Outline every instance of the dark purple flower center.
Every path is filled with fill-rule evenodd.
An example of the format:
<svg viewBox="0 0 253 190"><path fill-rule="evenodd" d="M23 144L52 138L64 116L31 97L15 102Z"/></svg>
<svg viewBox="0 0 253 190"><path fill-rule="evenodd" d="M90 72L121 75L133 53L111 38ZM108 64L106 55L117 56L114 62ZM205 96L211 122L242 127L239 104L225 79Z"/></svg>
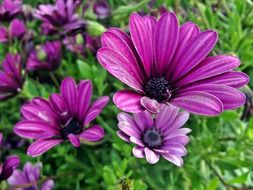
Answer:
<svg viewBox="0 0 253 190"><path fill-rule="evenodd" d="M169 83L164 77L158 78L159 77L154 77L144 84L144 91L147 96L152 99L154 99L161 103L164 102L168 101L171 96L170 88L170 84Z"/></svg>
<svg viewBox="0 0 253 190"><path fill-rule="evenodd" d="M73 118L67 122L65 126L62 130L62 134L63 138L68 138L66 137L70 134L74 134L76 135L81 133L82 131L82 123L78 120L75 118Z"/></svg>
<svg viewBox="0 0 253 190"><path fill-rule="evenodd" d="M163 141L163 139L161 133L157 129L153 127L148 129L143 133L142 140L145 145L150 148L158 148L162 145Z"/></svg>

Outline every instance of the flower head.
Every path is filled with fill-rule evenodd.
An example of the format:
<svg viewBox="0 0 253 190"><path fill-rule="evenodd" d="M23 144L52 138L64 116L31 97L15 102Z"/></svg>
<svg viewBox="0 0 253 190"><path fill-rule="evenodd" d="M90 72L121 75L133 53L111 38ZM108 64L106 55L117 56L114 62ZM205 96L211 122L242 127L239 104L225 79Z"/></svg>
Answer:
<svg viewBox="0 0 253 190"><path fill-rule="evenodd" d="M18 135L24 138L30 138L35 140L35 142L31 144L27 151L28 155L35 157L42 154L53 147L64 141L69 140L73 146L78 147L80 146L80 140L93 142L101 140L104 135L104 130L98 125L88 126L102 111L109 99L107 96L102 97L97 100L91 105L90 104L92 93L92 83L88 80L83 80L77 85L73 79L68 77L63 80L61 87L61 94L52 94L49 99L49 101L41 98L35 98L30 102L24 105L21 109L23 120L16 124L13 131Z"/></svg>
<svg viewBox="0 0 253 190"><path fill-rule="evenodd" d="M23 84L23 80L21 72L22 67L21 62L21 56L18 54L13 55L8 53L5 59L2 64L3 71L0 71L0 100L4 100L13 96L17 94L22 88Z"/></svg>
<svg viewBox="0 0 253 190"><path fill-rule="evenodd" d="M40 5L38 10L36 11L35 12L34 16L39 19L43 21L43 26L44 32L48 33L55 32L63 32L64 34L73 32L74 31L79 30L84 28L85 22L79 18L77 14L75 14L75 10L77 5L78 4L72 1L74 0L56 0L56 1L55 5Z"/></svg>
<svg viewBox="0 0 253 190"><path fill-rule="evenodd" d="M12 174L15 169L16 168L17 168L20 162L19 157L15 155L11 155L13 156L8 156L2 164L0 161L0 181L8 179ZM0 146L2 145L3 135L4 134L0 133ZM2 156L0 150L0 157Z"/></svg>
<svg viewBox="0 0 253 190"><path fill-rule="evenodd" d="M164 105L159 113L153 118L151 113L147 111L136 113L133 117L130 115L125 113L121 113L117 116L119 121L118 126L120 130L117 133L120 138L127 142L135 143L133 144L137 145L133 148L133 155L138 158L145 158L149 163L154 164L158 162L160 157L161 156L167 160L180 167L183 165L183 161L181 157L186 155L187 152L184 146L190 141L187 135L191 130L187 128L180 128L185 124L189 117L189 112L179 112L179 109L172 105L168 106Z"/></svg>
<svg viewBox="0 0 253 190"><path fill-rule="evenodd" d="M41 164L39 163L35 165L31 165L33 164L29 162L26 162L24 166L22 171L20 170L15 170L13 174L8 180L8 182L11 187L11 189L16 190L50 190L54 188L54 181L51 179L49 179L45 181L40 185L39 184L41 168Z"/></svg>
<svg viewBox="0 0 253 190"><path fill-rule="evenodd" d="M54 70L60 65L61 59L61 42L59 41L55 41L51 42L47 42L43 45L37 46L36 47L31 53L28 59L27 63L26 68L28 71L35 70Z"/></svg>
<svg viewBox="0 0 253 190"><path fill-rule="evenodd" d="M15 20L11 21L9 28L6 28L2 26L0 26L0 42L4 43L7 42L12 39L15 38L20 40L24 35L26 33L26 29L25 24L21 21L17 19L13 19Z"/></svg>
<svg viewBox="0 0 253 190"><path fill-rule="evenodd" d="M165 12L158 21L154 17L148 16L142 17L135 13L130 16L130 31L131 37L117 28L112 28L103 34L102 39L102 47L97 54L98 59L102 66L110 72L110 73L134 90L121 90L114 95L113 100L117 107L127 112L139 112L145 109L155 113L159 111L161 104L172 104L193 113L203 115L218 115L224 110L233 109L243 105L245 101L245 96L237 89L246 84L249 80L248 76L241 72L233 71L233 69L239 66L240 62L237 57L226 55L211 56L207 57L216 44L218 37L217 33L212 30L201 31L195 23L187 22L180 27L175 13Z"/></svg>
<svg viewBox="0 0 253 190"><path fill-rule="evenodd" d="M22 0L3 0L1 4L0 5L0 21L9 21L14 18L14 17L22 12Z"/></svg>

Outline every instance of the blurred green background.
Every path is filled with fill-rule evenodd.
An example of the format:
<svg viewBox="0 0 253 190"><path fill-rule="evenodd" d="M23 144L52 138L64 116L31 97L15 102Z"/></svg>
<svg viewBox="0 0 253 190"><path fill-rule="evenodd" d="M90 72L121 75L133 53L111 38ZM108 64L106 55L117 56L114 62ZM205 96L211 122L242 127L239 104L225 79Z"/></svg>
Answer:
<svg viewBox="0 0 253 190"><path fill-rule="evenodd" d="M246 122L241 120L243 108L232 111L227 111L218 117L208 117L192 116L186 126L192 129L190 136L191 141L187 147L189 153L184 159L185 163L183 167L179 168L162 159L155 165L148 165L144 159L137 159L131 155L132 145L127 144L116 136L117 126L117 120L116 116L119 111L111 102L96 121L106 129L106 135L103 141L96 145L82 145L78 150L67 143L60 145L38 158L31 158L26 155L26 147L9 150L10 153L15 153L21 156L22 164L28 160L34 162L43 162L43 177L53 177L55 181L57 190L94 190L99 189L114 190L119 189L126 190L130 189L139 190L225 190L253 190L253 117ZM208 0L204 1L190 0L175 0L167 1L157 0L152 7L148 7L149 0L138 1L130 0L109 0L112 12L110 19L106 24L100 23L106 26L115 26L128 29L128 16L132 12L156 13L162 5L170 10L176 12L181 24L187 21L194 21L203 29L215 29L219 34L219 40L212 54L231 54L239 56L241 60L241 65L239 69L245 71L252 79L253 73L253 3L249 0ZM73 76L76 80L85 79L92 79L94 86L94 98L103 95L111 95L123 87L121 83L109 75L98 63L95 56L90 55L85 58L76 56L66 50L61 65L54 74L59 82L66 76ZM27 78L22 94L16 98L0 103L0 129L5 135L12 134L13 125L20 119L19 108L26 100L36 96L48 97L53 92L58 92L57 84L42 80L34 75ZM35 6L42 3L52 2L48 0L24 0L25 3ZM100 22L95 17L91 10L88 10L83 18ZM1 45L0 50L1 61L8 50ZM253 87L253 80L248 86ZM28 27L34 28L34 24Z"/></svg>

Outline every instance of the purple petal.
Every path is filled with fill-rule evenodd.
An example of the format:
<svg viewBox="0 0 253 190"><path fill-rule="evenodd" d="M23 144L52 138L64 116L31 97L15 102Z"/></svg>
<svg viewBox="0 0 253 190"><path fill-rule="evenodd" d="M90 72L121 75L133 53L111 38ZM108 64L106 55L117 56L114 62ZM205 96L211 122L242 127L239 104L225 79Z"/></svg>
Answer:
<svg viewBox="0 0 253 190"><path fill-rule="evenodd" d="M121 131L117 131L117 133L118 137L119 137L123 140L130 143L130 141L129 136L125 134L125 133Z"/></svg>
<svg viewBox="0 0 253 190"><path fill-rule="evenodd" d="M68 109L66 103L62 97L61 95L57 94L52 94L49 99L50 101L50 105L55 112L60 113L60 115L65 116L63 115L68 115Z"/></svg>
<svg viewBox="0 0 253 190"><path fill-rule="evenodd" d="M44 182L41 187L41 190L53 190L54 186L54 181L52 180L48 180Z"/></svg>
<svg viewBox="0 0 253 190"><path fill-rule="evenodd" d="M176 142L180 144L185 145L189 143L190 139L188 136L182 134L178 134L178 135L171 137L167 138L169 139L164 140L164 145Z"/></svg>
<svg viewBox="0 0 253 190"><path fill-rule="evenodd" d="M218 34L215 32L211 30L206 30L208 31L202 32L200 33L193 38L186 44L184 49L180 52L181 54L177 55L181 58L179 60L176 64L177 66L172 76L174 81L178 79L189 71L201 62L210 52L214 47L216 43L218 38Z"/></svg>
<svg viewBox="0 0 253 190"><path fill-rule="evenodd" d="M66 102L67 106L68 104L68 109L70 112L70 113L74 115L76 113L77 109L77 86L74 80L70 77L66 77L63 81L61 85L61 92L62 96Z"/></svg>
<svg viewBox="0 0 253 190"><path fill-rule="evenodd" d="M14 19L10 24L10 33L12 37L20 38L25 34L26 30L26 28L23 22L17 19Z"/></svg>
<svg viewBox="0 0 253 190"><path fill-rule="evenodd" d="M215 76L232 70L240 65L240 60L236 57L225 55L219 55L217 56L209 57L203 60L197 67L193 69L185 76L180 80L177 82L177 86L181 86L187 84L197 81Z"/></svg>
<svg viewBox="0 0 253 190"><path fill-rule="evenodd" d="M184 109L192 113L202 115L211 116L215 116L220 114L223 110L223 106L221 100L219 99L215 96L211 94L205 92L197 91L191 91L193 92L189 92L181 94L177 97L171 100L171 103L176 106Z"/></svg>
<svg viewBox="0 0 253 190"><path fill-rule="evenodd" d="M181 156L185 156L187 154L187 150L186 149L183 145L176 142L168 144L167 144L161 147L162 150L167 150L169 154L174 155Z"/></svg>
<svg viewBox="0 0 253 190"><path fill-rule="evenodd" d="M12 174L15 169L19 166L20 162L20 160L18 156L14 155L7 157L5 162L3 164L2 169L3 173L1 174L1 178L4 179L8 179Z"/></svg>
<svg viewBox="0 0 253 190"><path fill-rule="evenodd" d="M27 152L28 155L34 157L40 156L41 155L50 149L64 141L61 139L44 139L42 140L38 140L31 144L28 149Z"/></svg>
<svg viewBox="0 0 253 190"><path fill-rule="evenodd" d="M59 135L59 131L58 131L53 127L45 123L36 121L20 121L15 125L14 130L15 134L16 134L24 138L30 138L34 139L39 138L48 138L57 135Z"/></svg>
<svg viewBox="0 0 253 190"><path fill-rule="evenodd" d="M85 80L81 81L79 85L78 86L78 117L81 122L84 118L90 104L91 99L92 95L92 82L88 80L84 81Z"/></svg>
<svg viewBox="0 0 253 190"><path fill-rule="evenodd" d="M120 109L127 112L135 113L139 112L144 111L144 109L141 105L140 101L141 101L142 96L137 93L133 91L127 90L121 90L114 94L113 99L114 104Z"/></svg>
<svg viewBox="0 0 253 190"><path fill-rule="evenodd" d="M130 115L126 113L120 112L122 113L119 113L117 117L119 121L120 124L122 122L121 126L124 127L124 125L130 126L129 127L133 130L139 132L141 131L141 128L138 127L133 117Z"/></svg>
<svg viewBox="0 0 253 190"><path fill-rule="evenodd" d="M86 129L80 134L80 138L81 138L86 141L95 142L101 140L104 136L104 129L98 125L95 125Z"/></svg>
<svg viewBox="0 0 253 190"><path fill-rule="evenodd" d="M133 64L127 59L126 58L116 51L107 47L104 47L98 50L97 57L101 65L109 72L114 76L127 85L132 88L139 91L142 91L142 86L141 82L138 78L137 74L135 72L131 71L129 65Z"/></svg>
<svg viewBox="0 0 253 190"><path fill-rule="evenodd" d="M0 134L0 146L2 144L3 138L3 134L1 132ZM1 172L0 171L0 173L1 173Z"/></svg>
<svg viewBox="0 0 253 190"><path fill-rule="evenodd" d="M68 137L69 140L74 147L80 147L80 142L79 138L75 135L73 134L69 134Z"/></svg>
<svg viewBox="0 0 253 190"><path fill-rule="evenodd" d="M127 135L131 137L132 136L137 137L135 138L140 138L141 134L141 132L138 128L137 126L136 128L135 124L133 125L130 124L132 123L128 123L127 121L120 121L118 124L118 128Z"/></svg>
<svg viewBox="0 0 253 190"><path fill-rule="evenodd" d="M179 32L179 26L177 18L175 14L173 13L166 13L162 15L157 24L155 30L153 42L154 44L154 53L156 66L157 70L160 75L165 74L166 74L166 69L168 68L170 60L171 60L173 56L176 49L178 40Z"/></svg>
<svg viewBox="0 0 253 190"><path fill-rule="evenodd" d="M162 154L163 158L167 160L175 165L179 167L182 167L183 165L183 159L179 156L168 154Z"/></svg>
<svg viewBox="0 0 253 190"><path fill-rule="evenodd" d="M134 147L132 150L133 155L138 158L144 158L145 157L144 148L142 147Z"/></svg>
<svg viewBox="0 0 253 190"><path fill-rule="evenodd" d="M132 13L129 19L129 27L132 40L137 51L140 57L147 75L149 76L151 75L153 60L153 56L152 39L148 29L142 18L136 13Z"/></svg>
<svg viewBox="0 0 253 190"><path fill-rule="evenodd" d="M144 111L142 112L141 112L134 114L134 118L136 123L137 124L139 129L141 130L139 131L144 131L146 129L150 128L154 126L154 123L151 113L147 112L149 111Z"/></svg>
<svg viewBox="0 0 253 190"><path fill-rule="evenodd" d="M244 94L238 90L232 87L227 86L223 85L215 84L203 84L199 85L193 85L188 87L182 88L182 91L180 89L180 92L194 91L201 91L209 93L219 98L221 101L225 110L238 108L239 107L246 103L245 102L246 98Z"/></svg>
<svg viewBox="0 0 253 190"><path fill-rule="evenodd" d="M153 164L157 163L159 161L160 155L157 153L156 153L148 148L144 148L145 156L148 163Z"/></svg>
<svg viewBox="0 0 253 190"><path fill-rule="evenodd" d="M142 141L140 139L133 136L131 136L130 139L131 142L136 144L137 145L141 147L144 147L144 145Z"/></svg>
<svg viewBox="0 0 253 190"><path fill-rule="evenodd" d="M143 20L146 26L148 31L151 36L151 39L153 39L155 28L155 27L157 23L156 19L152 16L147 15L143 17Z"/></svg>
<svg viewBox="0 0 253 190"><path fill-rule="evenodd" d="M140 102L143 107L147 110L152 113L158 113L160 110L160 105L156 100L148 98L149 97L142 97Z"/></svg>

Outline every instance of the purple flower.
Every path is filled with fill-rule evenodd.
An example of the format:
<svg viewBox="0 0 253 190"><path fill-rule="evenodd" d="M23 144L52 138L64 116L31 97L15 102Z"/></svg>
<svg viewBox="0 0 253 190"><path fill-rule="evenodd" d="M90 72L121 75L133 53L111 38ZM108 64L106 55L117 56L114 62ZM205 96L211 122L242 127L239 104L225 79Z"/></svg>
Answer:
<svg viewBox="0 0 253 190"><path fill-rule="evenodd" d="M98 0L100 1L96 1L93 6L93 10L95 14L96 14L99 19L104 19L108 18L111 14L110 6L107 0Z"/></svg>
<svg viewBox="0 0 253 190"><path fill-rule="evenodd" d="M23 82L21 71L22 67L21 62L21 56L18 54L13 55L8 53L5 59L2 64L3 71L0 71L0 100L4 100L11 97L15 95L22 90Z"/></svg>
<svg viewBox="0 0 253 190"><path fill-rule="evenodd" d="M63 80L61 87L61 94L54 94L50 96L49 101L41 98L35 98L30 102L24 105L21 109L23 120L16 124L14 128L14 132L21 137L33 139L36 141L28 148L27 154L34 157L42 154L65 140L69 140L73 146L78 147L80 146L80 140L93 142L101 140L104 135L104 130L99 125L95 125L88 127L90 123L100 114L107 103L109 99L107 96L102 97L97 100L91 105L90 104L92 93L92 84L90 80L83 80L77 85L73 79L68 77Z"/></svg>
<svg viewBox="0 0 253 190"><path fill-rule="evenodd" d="M10 24L9 29L2 26L0 26L0 42L4 43L9 41L10 40L14 38L21 39L24 35L26 33L26 29L25 24L21 21L17 19L14 19Z"/></svg>
<svg viewBox="0 0 253 190"><path fill-rule="evenodd" d="M161 16L159 20L149 16L141 17L134 12L130 17L130 31L131 37L117 28L113 28L104 33L102 37L102 47L98 52L97 56L99 61L110 73L134 90L121 90L114 95L113 100L117 107L127 112L139 112L145 109L155 113L159 111L160 104L172 104L193 113L203 115L218 115L224 110L233 109L239 107L245 103L245 96L237 89L246 84L249 80L248 76L241 72L233 71L233 69L239 66L240 62L237 57L226 55L211 56L207 57L217 42L218 36L216 32L212 30L208 30L201 32L196 24L189 22L185 23L180 28L177 18L175 14L167 12Z"/></svg>
<svg viewBox="0 0 253 190"><path fill-rule="evenodd" d="M153 118L150 112L146 111L135 113L133 117L130 115L125 113L121 113L117 116L119 121L118 126L120 130L117 133L120 138L127 142L136 144L132 151L134 156L138 158L145 158L149 163L154 164L158 162L160 157L161 156L167 160L180 167L183 165L183 161L181 157L185 156L187 153L185 146L189 141L189 137L187 135L191 130L187 128L180 128L185 124L189 117L189 112L179 112L178 108L172 105L163 105L160 112Z"/></svg>
<svg viewBox="0 0 253 190"><path fill-rule="evenodd" d="M32 165L32 163L28 162L27 161L23 168L23 171L17 170L15 170L12 176L8 179L8 183L11 187L11 189L16 190L50 190L54 188L54 181L51 179L49 179L45 181L40 185L39 184L41 169L41 164Z"/></svg>
<svg viewBox="0 0 253 190"><path fill-rule="evenodd" d="M55 41L51 42L47 42L43 45L37 46L36 47L31 53L28 59L27 63L26 68L28 71L37 70L55 70L60 65L61 59L61 42L59 41Z"/></svg>
<svg viewBox="0 0 253 190"><path fill-rule="evenodd" d="M8 157L7 157L3 163L0 162L0 181L8 179L12 174L16 167L18 167L18 166L20 162L19 157L15 155L13 155ZM2 132L1 134L0 132L0 145L2 144L3 136ZM0 157L1 155L1 150L0 152Z"/></svg>
<svg viewBox="0 0 253 190"><path fill-rule="evenodd" d="M3 0L1 4L0 5L0 21L9 21L22 12L22 0Z"/></svg>
<svg viewBox="0 0 253 190"><path fill-rule="evenodd" d="M34 16L39 19L43 21L43 23L42 27L45 33L50 33L59 31L63 31L65 33L69 33L74 31L83 29L85 22L79 18L77 14L75 14L75 10L78 3L74 3L73 0L56 0L56 4L54 5L40 5L38 10L36 10Z"/></svg>

